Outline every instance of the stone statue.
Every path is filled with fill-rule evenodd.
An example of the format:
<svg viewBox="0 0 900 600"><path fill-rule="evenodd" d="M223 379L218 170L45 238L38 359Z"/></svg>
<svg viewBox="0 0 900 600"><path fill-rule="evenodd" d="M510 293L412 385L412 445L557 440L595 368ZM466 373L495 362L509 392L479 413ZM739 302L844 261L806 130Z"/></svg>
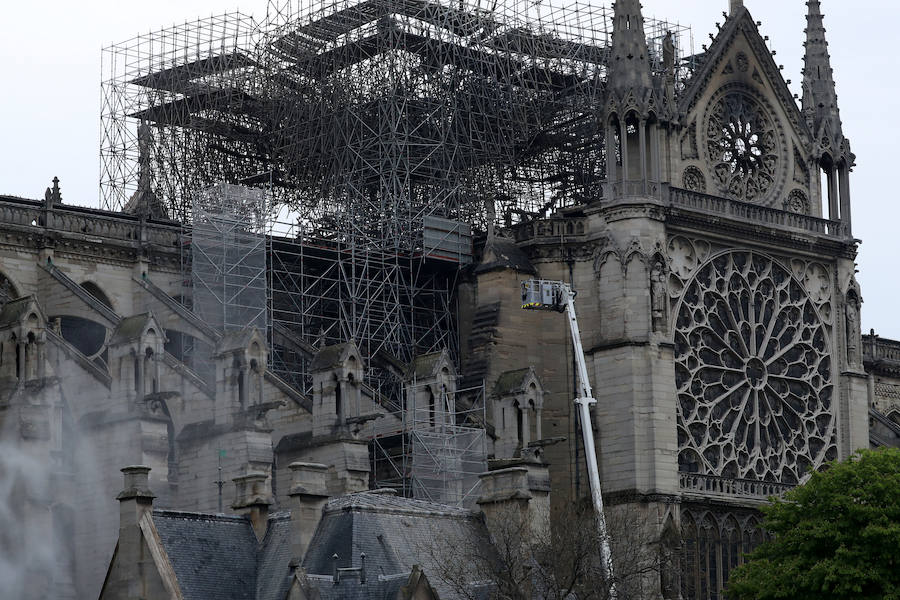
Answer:
<svg viewBox="0 0 900 600"><path fill-rule="evenodd" d="M667 319L667 290L665 269L662 261L658 257L654 262L652 267L650 276L651 290L651 307L652 327L654 332L663 333L666 331Z"/></svg>
<svg viewBox="0 0 900 600"><path fill-rule="evenodd" d="M861 361L860 358L860 337L861 333L860 326L860 303L858 298L854 292L848 295L845 308L845 315L847 354L847 361L850 366L859 366Z"/></svg>

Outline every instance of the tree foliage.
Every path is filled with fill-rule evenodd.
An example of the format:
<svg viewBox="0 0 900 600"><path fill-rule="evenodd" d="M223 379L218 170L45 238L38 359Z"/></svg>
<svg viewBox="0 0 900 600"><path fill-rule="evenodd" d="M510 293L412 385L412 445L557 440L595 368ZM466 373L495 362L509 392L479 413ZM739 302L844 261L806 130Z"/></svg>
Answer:
<svg viewBox="0 0 900 600"><path fill-rule="evenodd" d="M775 537L752 552L747 563L734 571L728 582L728 598L736 600L815 599L900 600L900 449L861 450L843 463L831 463L825 472L813 474L807 483L792 490L762 509L765 516L764 527Z"/></svg>

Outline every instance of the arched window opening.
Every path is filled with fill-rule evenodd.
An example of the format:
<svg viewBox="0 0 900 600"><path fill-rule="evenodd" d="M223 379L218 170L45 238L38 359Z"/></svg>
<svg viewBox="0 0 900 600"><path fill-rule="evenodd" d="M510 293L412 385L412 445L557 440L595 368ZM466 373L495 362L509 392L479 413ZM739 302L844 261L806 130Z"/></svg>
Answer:
<svg viewBox="0 0 900 600"><path fill-rule="evenodd" d="M521 406L517 404L516 406L517 428L517 442L520 449L524 444L524 429L525 417L524 410Z"/></svg>
<svg viewBox="0 0 900 600"><path fill-rule="evenodd" d="M110 299L102 290L98 285L90 281L85 281L79 285L92 296L108 308L113 309L113 306Z"/></svg>
<svg viewBox="0 0 900 600"><path fill-rule="evenodd" d="M339 419L342 415L343 408L342 405L342 394L341 383L336 375L334 378L335 400L335 413Z"/></svg>
<svg viewBox="0 0 900 600"><path fill-rule="evenodd" d="M141 375L140 370L141 370L139 357L135 355L132 355L133 369L133 385L135 393L140 393Z"/></svg>
<svg viewBox="0 0 900 600"><path fill-rule="evenodd" d="M829 220L840 220L840 184L837 166L832 157L826 154L819 160L820 179L820 196L822 199L822 214L827 216Z"/></svg>
<svg viewBox="0 0 900 600"><path fill-rule="evenodd" d="M236 367L238 371L237 377L238 393L239 404L242 409L247 407L247 383L245 377L244 370L239 363Z"/></svg>
<svg viewBox="0 0 900 600"><path fill-rule="evenodd" d="M21 380L23 376L23 359L21 351L21 345L15 342L17 341L13 337L13 341L15 345L16 371L16 379Z"/></svg>
<svg viewBox="0 0 900 600"><path fill-rule="evenodd" d="M355 385L355 379L352 372L347 374L347 387L346 389L349 393L349 402L352 403L353 399L356 397L354 393ZM350 407L344 406L341 413L338 415L343 418L345 415L344 413L349 410L351 411L355 409L351 405ZM358 402L355 408L357 415L359 409Z"/></svg>
<svg viewBox="0 0 900 600"><path fill-rule="evenodd" d="M697 529L691 516L687 514L683 514L681 519L682 523L682 536L683 542L682 563L683 567L682 578L682 597L686 599L696 597L697 586L697 582L699 578L698 541L698 536Z"/></svg>
<svg viewBox="0 0 900 600"><path fill-rule="evenodd" d="M436 425L436 401L434 393L430 385L427 389L428 393L428 402L429 424L432 426Z"/></svg>
<svg viewBox="0 0 900 600"><path fill-rule="evenodd" d="M94 358L103 352L106 339L107 330L105 326L97 322L80 317L63 315L59 317L60 331L63 338L88 358Z"/></svg>

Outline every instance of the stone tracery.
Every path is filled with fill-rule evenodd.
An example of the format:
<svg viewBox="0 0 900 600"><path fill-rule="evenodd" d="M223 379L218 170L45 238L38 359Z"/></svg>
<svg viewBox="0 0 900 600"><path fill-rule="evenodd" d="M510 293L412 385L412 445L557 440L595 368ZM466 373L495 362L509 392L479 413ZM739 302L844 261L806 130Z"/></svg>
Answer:
<svg viewBox="0 0 900 600"><path fill-rule="evenodd" d="M706 122L706 149L714 179L722 191L736 199L749 202L756 202L765 199L774 188L780 161L778 134L774 122L760 103L748 94L741 91L733 90L725 93L713 103Z"/></svg>
<svg viewBox="0 0 900 600"><path fill-rule="evenodd" d="M831 361L826 329L803 285L778 263L760 253L741 251L722 254L700 267L685 288L675 324L679 470L734 478L796 483L808 470L835 456Z"/></svg>

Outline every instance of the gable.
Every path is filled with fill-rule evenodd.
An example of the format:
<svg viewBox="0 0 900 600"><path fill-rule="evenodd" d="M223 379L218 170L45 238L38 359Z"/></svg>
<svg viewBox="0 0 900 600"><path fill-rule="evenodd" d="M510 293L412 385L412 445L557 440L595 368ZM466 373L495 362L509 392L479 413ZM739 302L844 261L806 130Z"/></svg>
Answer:
<svg viewBox="0 0 900 600"><path fill-rule="evenodd" d="M743 9L734 17L729 19L705 56L704 63L692 77L679 101L682 128L676 147L680 150L681 170L673 175L674 185L738 200L809 214L812 208L808 151L812 137L796 102L748 11ZM748 167L755 169L753 177L742 177L743 169Z"/></svg>
<svg viewBox="0 0 900 600"><path fill-rule="evenodd" d="M145 561L140 565L134 563L126 564L120 551L121 539L116 545L99 596L99 600L122 600L132 598L136 580L140 580L141 587L147 600L185 600L179 587L177 579L153 529L152 521L145 516L138 527L141 531L139 556L150 557L150 561Z"/></svg>

